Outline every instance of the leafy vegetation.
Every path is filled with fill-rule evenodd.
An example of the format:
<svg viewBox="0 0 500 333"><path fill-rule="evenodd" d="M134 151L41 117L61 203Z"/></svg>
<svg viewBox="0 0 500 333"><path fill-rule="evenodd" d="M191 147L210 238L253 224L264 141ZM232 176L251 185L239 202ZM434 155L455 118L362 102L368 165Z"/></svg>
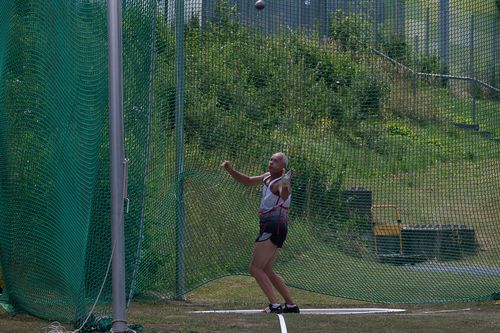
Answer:
<svg viewBox="0 0 500 333"><path fill-rule="evenodd" d="M461 129L453 123L471 123L469 96L458 96L447 86L433 79L419 80L415 96L411 94L412 78L373 54L369 44L369 26L358 16L348 16L340 11L336 12L330 29L331 43L320 43L315 35L300 31L284 30L275 35L264 34L257 28L240 23L234 11L219 11L219 18L203 26L193 19L186 29L186 101L185 118L186 140L191 150L213 165L218 164L216 156L232 159L243 170L264 170L266 165L258 156L267 156L275 149L286 148L292 157L292 166L298 174L294 181L294 208L292 216L309 224L326 239L335 239L340 249L359 255L371 245L363 239L366 222L362 217L347 213L341 192L347 188L381 181L381 177L396 177L414 175L406 191L413 190L420 174L430 170L449 170L449 164L467 162L480 163L482 159L496 158L497 143ZM166 83L155 100L160 105L168 105L161 117L167 132L173 132L174 107L173 100L175 85L172 79L173 71L169 75L157 76L157 80ZM169 25L160 22L158 59L163 65L174 66L174 54L166 48L173 45L173 33ZM403 63L414 58L404 39L393 36L381 44L382 50ZM483 126L496 135L500 128L489 120L494 113L494 101L484 101L477 105ZM433 73L442 72L440 57L430 56L420 60L418 70ZM384 190L378 197L394 195ZM408 219L419 221L421 217L415 216ZM410 207L412 203L401 203L403 207Z"/></svg>
<svg viewBox="0 0 500 333"><path fill-rule="evenodd" d="M372 24L361 15L359 14L346 15L340 8L331 14L330 23L330 35L339 45L342 51L357 51L366 50L372 39Z"/></svg>

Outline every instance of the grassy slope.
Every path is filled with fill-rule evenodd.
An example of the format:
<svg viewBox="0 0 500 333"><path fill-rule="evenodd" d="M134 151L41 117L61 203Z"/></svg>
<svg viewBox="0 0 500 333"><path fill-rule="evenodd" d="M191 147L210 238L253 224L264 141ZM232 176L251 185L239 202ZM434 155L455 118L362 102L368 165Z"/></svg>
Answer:
<svg viewBox="0 0 500 333"><path fill-rule="evenodd" d="M270 51L261 59L247 59L254 40L242 31L228 32L210 35L211 41L194 36L190 58L196 94L209 88L218 92L206 103L191 98L188 107L189 117L196 121L189 125L207 138L200 143L194 140L186 148L188 171L186 195L187 218L194 228L188 231L188 243L198 245L187 249L189 288L194 288L222 274L244 274L251 250L258 193L251 190L242 190L220 171L219 164L225 158L234 158L239 170L251 174L262 172L265 161L255 158L268 148L259 143L292 147L292 153L310 156L310 162L319 167L333 180L341 162L348 160L344 189L355 186L371 189L374 195L374 204L391 204L399 206L404 224L465 224L476 229L482 252L477 256L465 258L462 262L498 266L497 254L500 248L500 240L497 236L499 191L492 183L499 171L498 143L482 137L475 132L458 128L454 122L471 123L467 98L433 85L420 84L416 98L412 98L409 78L400 77L397 70L378 59L370 60L378 72L396 76L391 86L391 93L381 106L380 116L356 121L353 128L343 128L345 136L338 132L337 120L324 117L309 126L295 117L290 130L282 131L280 126L269 133L268 141L258 140L258 120L246 118L256 116L253 112L264 111L280 119L301 115L303 107L316 107L316 91L311 89L309 97L301 94L303 87L294 87L303 80L316 87L324 86L324 82L310 79L311 71L306 73L303 65L289 69L281 63L294 63L290 59L283 61L280 57L291 57L285 52L278 51L280 40L267 40ZM284 251L282 269L288 271L287 279L295 286L308 286L311 290L348 297L377 297L378 293L385 295L387 301L412 290L416 296L432 283L445 294L460 297L486 295L491 281L476 285L474 279L451 273L422 273L359 260L342 254L318 238L321 228L309 228L311 221L296 220L291 223L303 223L301 235L309 239L309 247L304 247L291 236L289 241L295 249L294 256ZM496 115L496 102L483 100L478 105L482 128L496 135L500 133ZM272 93L283 94L284 115L265 102L274 102ZM259 79L270 80L250 91L247 82L257 73ZM390 291L390 280L408 278L411 283L400 285L401 289ZM357 274L359 281L353 291L351 282L341 278ZM219 113L222 117L213 116L219 105L227 100L227 109ZM289 72L297 75L292 85L279 88L280 84L289 84ZM211 81L218 72L223 73L221 82ZM306 254L311 251L322 254L312 259ZM317 279L309 279L309 271L316 271ZM324 284L325 278L334 281L341 280L336 284ZM237 123L232 123L231 113L237 113ZM269 65L266 56L271 57L275 65ZM418 301L433 301L428 295ZM223 153L214 149L214 140ZM238 91L231 89L236 85L241 85ZM318 87L318 95L325 93ZM257 105L237 104L243 102Z"/></svg>

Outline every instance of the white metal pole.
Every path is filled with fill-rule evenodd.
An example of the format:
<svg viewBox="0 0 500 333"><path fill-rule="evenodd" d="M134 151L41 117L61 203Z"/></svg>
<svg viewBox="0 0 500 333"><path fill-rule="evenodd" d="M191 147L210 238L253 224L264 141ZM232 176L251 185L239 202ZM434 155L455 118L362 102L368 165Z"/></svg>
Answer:
<svg viewBox="0 0 500 333"><path fill-rule="evenodd" d="M126 320L125 278L124 233L124 174L125 164L123 130L123 84L122 51L121 6L121 0L108 0L108 38L109 84L109 113L110 159L111 198L112 248L112 301L113 315L112 332L127 332L128 328Z"/></svg>

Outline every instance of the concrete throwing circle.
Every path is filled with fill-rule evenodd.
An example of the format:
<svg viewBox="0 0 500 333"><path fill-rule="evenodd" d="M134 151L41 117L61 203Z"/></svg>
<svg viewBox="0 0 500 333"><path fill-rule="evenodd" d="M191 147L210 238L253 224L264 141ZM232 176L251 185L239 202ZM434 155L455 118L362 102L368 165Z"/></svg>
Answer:
<svg viewBox="0 0 500 333"><path fill-rule="evenodd" d="M364 314L387 313L399 313L407 311L403 309L377 308L333 308L331 309L301 309L299 314L310 315L341 315ZM206 310L204 311L192 311L192 313L205 314L256 314L263 313L263 310Z"/></svg>

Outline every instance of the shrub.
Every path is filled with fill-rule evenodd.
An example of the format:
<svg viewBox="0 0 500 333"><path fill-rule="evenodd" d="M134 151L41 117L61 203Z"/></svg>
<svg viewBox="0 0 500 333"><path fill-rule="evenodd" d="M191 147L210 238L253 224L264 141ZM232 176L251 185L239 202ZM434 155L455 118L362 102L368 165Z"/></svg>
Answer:
<svg viewBox="0 0 500 333"><path fill-rule="evenodd" d="M371 25L369 21L361 15L357 14L347 15L340 9L337 9L331 16L329 29L329 33L341 49L345 51L362 51L368 49L371 38Z"/></svg>
<svg viewBox="0 0 500 333"><path fill-rule="evenodd" d="M397 60L403 63L407 63L409 56L408 45L404 36L398 35L392 35L382 40L381 45L383 52L393 59Z"/></svg>
<svg viewBox="0 0 500 333"><path fill-rule="evenodd" d="M339 166L334 179L330 179L328 173L320 166L320 161L307 159L301 155L294 157L292 166L298 176L294 178L294 209L291 214L307 216L316 221L318 226L332 231L338 220L342 220L344 215L342 207L341 189L343 185L347 167L345 161Z"/></svg>
<svg viewBox="0 0 500 333"><path fill-rule="evenodd" d="M419 59L418 68L417 66L416 70L424 73L433 73L437 74L442 73L447 73L448 69L445 63L439 56L435 55L425 55ZM447 86L448 78L438 78L440 79L425 77L426 81L430 83L434 83L440 86Z"/></svg>
<svg viewBox="0 0 500 333"><path fill-rule="evenodd" d="M356 66L348 55L343 54L333 53L329 50L325 48L320 44L309 38L298 34L293 34L290 41L292 47L294 60L298 63L303 62L307 69L314 71L317 80L324 80L327 84L329 88L335 90L343 86L349 86L355 73Z"/></svg>
<svg viewBox="0 0 500 333"><path fill-rule="evenodd" d="M369 114L373 114L379 111L381 105L389 92L389 84L383 75L375 73L366 73L362 72L357 75L357 78L353 84L352 89L359 106L359 113L358 118L366 118Z"/></svg>
<svg viewBox="0 0 500 333"><path fill-rule="evenodd" d="M443 69L444 65L444 63L439 56L435 55L423 55L419 60L419 65L417 69L418 71L426 73L441 73Z"/></svg>

